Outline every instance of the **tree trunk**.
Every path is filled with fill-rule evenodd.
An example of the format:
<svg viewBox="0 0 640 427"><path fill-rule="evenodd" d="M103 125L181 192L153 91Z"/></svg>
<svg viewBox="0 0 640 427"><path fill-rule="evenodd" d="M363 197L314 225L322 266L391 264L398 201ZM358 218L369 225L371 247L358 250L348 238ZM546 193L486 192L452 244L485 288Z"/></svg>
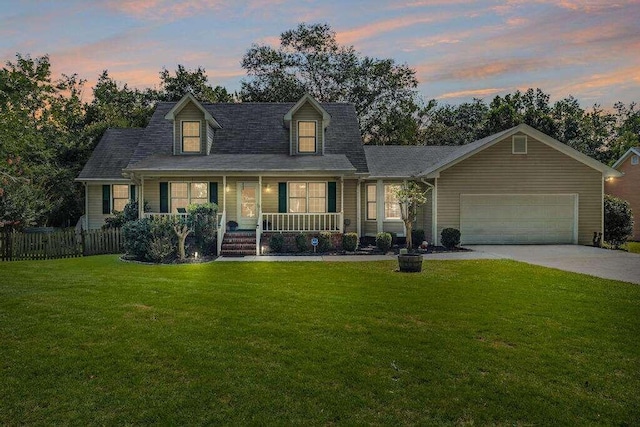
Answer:
<svg viewBox="0 0 640 427"><path fill-rule="evenodd" d="M413 246L412 237L412 221L407 221L409 222L405 222L406 233L406 237L407 249L411 250Z"/></svg>
<svg viewBox="0 0 640 427"><path fill-rule="evenodd" d="M178 238L178 245L179 259L184 260L186 256L185 253L185 242L188 235L190 231L186 225L174 225L174 230Z"/></svg>

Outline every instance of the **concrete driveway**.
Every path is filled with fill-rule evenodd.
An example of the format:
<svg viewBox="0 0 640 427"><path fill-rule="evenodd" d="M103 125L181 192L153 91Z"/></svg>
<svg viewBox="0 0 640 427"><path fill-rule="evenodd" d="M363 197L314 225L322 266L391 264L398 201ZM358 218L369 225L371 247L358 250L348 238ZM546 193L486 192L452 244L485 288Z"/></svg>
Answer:
<svg viewBox="0 0 640 427"><path fill-rule="evenodd" d="M475 251L538 265L610 279L618 280L640 284L640 254L636 254L624 252L577 245L470 245L464 246Z"/></svg>

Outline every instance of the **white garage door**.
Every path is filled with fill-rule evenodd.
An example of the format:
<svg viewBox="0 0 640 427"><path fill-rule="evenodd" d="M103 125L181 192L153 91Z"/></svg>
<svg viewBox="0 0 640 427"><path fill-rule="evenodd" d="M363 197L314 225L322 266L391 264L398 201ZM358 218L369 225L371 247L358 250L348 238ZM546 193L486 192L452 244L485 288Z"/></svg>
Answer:
<svg viewBox="0 0 640 427"><path fill-rule="evenodd" d="M577 243L577 195L573 194L547 195L533 194L493 195L480 195L462 194L460 202L461 240L462 244L566 244Z"/></svg>

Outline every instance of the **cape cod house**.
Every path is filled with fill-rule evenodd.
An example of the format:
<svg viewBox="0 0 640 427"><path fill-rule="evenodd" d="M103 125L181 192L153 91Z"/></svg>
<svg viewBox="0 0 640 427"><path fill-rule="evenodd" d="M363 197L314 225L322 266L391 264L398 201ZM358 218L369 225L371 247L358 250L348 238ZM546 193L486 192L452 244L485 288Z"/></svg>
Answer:
<svg viewBox="0 0 640 427"><path fill-rule="evenodd" d="M144 200L152 211L141 215L177 215L190 203L215 202L219 207L219 245L223 240L227 221L237 221L239 229L252 230L251 239L258 254L262 232L356 232L360 236L374 236L379 231L405 233L394 191L396 185L408 179L422 184L429 197L418 216L416 228L424 228L428 241L437 243L442 228L452 227L462 230L462 243L590 243L593 232L602 232L603 180L620 173L523 124L464 146L363 146L355 110L351 104L320 103L307 94L295 103L270 103L202 104L189 94L176 103L159 103L146 129L108 129L77 179L85 185L86 205L83 223L86 228L99 228L114 210L121 210L129 200Z"/></svg>

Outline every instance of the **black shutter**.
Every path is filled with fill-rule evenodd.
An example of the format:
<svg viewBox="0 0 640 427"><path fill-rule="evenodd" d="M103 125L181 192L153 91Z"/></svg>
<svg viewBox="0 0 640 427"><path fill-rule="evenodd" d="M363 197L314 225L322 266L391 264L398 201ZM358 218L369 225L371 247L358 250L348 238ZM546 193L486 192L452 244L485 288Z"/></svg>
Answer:
<svg viewBox="0 0 640 427"><path fill-rule="evenodd" d="M278 212L281 213L286 213L287 211L287 183L285 182L282 182L278 183Z"/></svg>
<svg viewBox="0 0 640 427"><path fill-rule="evenodd" d="M134 185L130 185L130 201L133 202L136 200L136 186Z"/></svg>
<svg viewBox="0 0 640 427"><path fill-rule="evenodd" d="M337 189L336 182L328 182L328 204L327 208L328 212L333 213L337 212Z"/></svg>
<svg viewBox="0 0 640 427"><path fill-rule="evenodd" d="M103 185L102 188L102 213L105 214L110 214L111 212L111 190L110 185Z"/></svg>
<svg viewBox="0 0 640 427"><path fill-rule="evenodd" d="M168 182L160 182L160 212L163 213L168 213L169 211L168 187Z"/></svg>
<svg viewBox="0 0 640 427"><path fill-rule="evenodd" d="M209 202L212 203L218 204L218 183L216 182L210 182L209 185Z"/></svg>

